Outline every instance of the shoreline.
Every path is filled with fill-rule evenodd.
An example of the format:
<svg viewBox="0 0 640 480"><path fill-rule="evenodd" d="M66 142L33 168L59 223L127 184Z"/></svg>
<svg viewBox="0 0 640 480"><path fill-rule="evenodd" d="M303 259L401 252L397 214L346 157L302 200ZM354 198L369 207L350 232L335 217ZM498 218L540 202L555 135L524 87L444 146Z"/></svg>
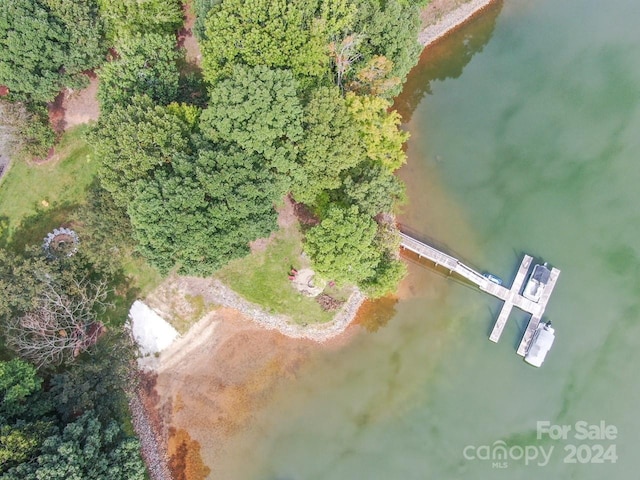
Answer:
<svg viewBox="0 0 640 480"><path fill-rule="evenodd" d="M217 291L215 302L223 306L235 309L242 314L267 330L275 330L288 337L296 339L307 339L321 343L340 336L355 319L360 308L367 297L357 288L330 322L305 326L289 323L285 315L270 315L259 306L247 301L221 282L215 279L213 288ZM422 46L424 50L474 18L498 0L470 0L447 12L441 17L421 30L418 36L418 41Z"/></svg>
<svg viewBox="0 0 640 480"><path fill-rule="evenodd" d="M300 353L305 341L331 345L330 340L337 340L353 323L366 298L360 290L356 289L331 321L323 324L301 325L290 323L285 315L273 315L242 297L218 280L210 279L207 291L210 300L224 308L230 309L248 320L260 330L260 345L271 342L273 351L288 351L291 358L280 362L287 366L266 376L274 378L295 371L305 355ZM172 459L165 443L170 438L163 438L162 427L149 417L146 406L137 393L130 401L134 427L141 444L141 451L151 480L170 480L172 476L170 465ZM420 31L418 39L424 50L468 22L496 1L494 0L472 0L450 10ZM200 341L210 340L211 345L205 349L209 359L227 357L226 352L220 351L236 340L246 347L246 330L241 329L237 332L226 335L215 327L217 322L211 325L205 323L206 330L198 333ZM164 393L170 411L177 413L184 408L183 401L178 392L172 399L170 386L171 378L183 378L183 375L168 375L167 364L184 364L184 358L169 360L166 352L163 359L150 368L152 374L164 376L169 385L152 387L154 394ZM277 334L303 343L298 346L287 348L274 339ZM257 346L249 349L248 355L254 354L259 358L264 357L265 352L260 352ZM194 442L196 449L190 455L201 463L198 442ZM232 356L223 361L235 364L241 359ZM266 381L262 393L269 391L271 383ZM170 415L163 420L173 425L174 418ZM249 409L256 404L252 401L247 404ZM177 347L175 341L169 349ZM233 329L231 321L227 327ZM206 314L202 321L210 317ZM249 364L257 362L255 358ZM228 415L235 415L232 410ZM212 400L206 396L207 402Z"/></svg>
<svg viewBox="0 0 640 480"><path fill-rule="evenodd" d="M423 49L428 47L457 29L469 21L496 2L498 0L471 0L463 4L446 13L439 19L423 28L418 37L418 41L423 47Z"/></svg>

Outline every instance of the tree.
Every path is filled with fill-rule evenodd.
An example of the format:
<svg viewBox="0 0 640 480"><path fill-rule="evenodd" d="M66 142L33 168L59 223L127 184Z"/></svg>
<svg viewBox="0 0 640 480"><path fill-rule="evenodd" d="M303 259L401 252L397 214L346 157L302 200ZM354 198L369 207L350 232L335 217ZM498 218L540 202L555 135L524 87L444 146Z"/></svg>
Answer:
<svg viewBox="0 0 640 480"><path fill-rule="evenodd" d="M205 38L205 22L208 16L209 12L215 5L219 4L223 0L194 0L193 5L194 10L196 17L195 24L193 30L196 36L201 43Z"/></svg>
<svg viewBox="0 0 640 480"><path fill-rule="evenodd" d="M293 179L292 192L297 201L312 204L322 192L339 188L342 184L341 173L356 165L364 156L364 149L361 145L357 125L352 120L348 112L345 101L337 87L323 87L314 91L309 102L304 109L304 120L303 124L304 138L300 145L300 153L297 160L298 166L292 171Z"/></svg>
<svg viewBox="0 0 640 480"><path fill-rule="evenodd" d="M387 92L396 88L401 82L401 78L390 76L393 69L393 62L383 56L374 56L356 73L355 78L349 85L349 89L356 91L362 94L385 96Z"/></svg>
<svg viewBox="0 0 640 480"><path fill-rule="evenodd" d="M64 75L60 73L65 63L69 36L60 23L36 0L7 0L0 11L0 83L7 86L15 98L45 102L52 101L64 84Z"/></svg>
<svg viewBox="0 0 640 480"><path fill-rule="evenodd" d="M258 153L268 161L268 167L284 174L290 174L297 153L296 144L302 137L302 108L297 96L297 83L291 72L284 70L273 70L264 66L250 67L238 65L233 70L230 78L222 81L211 88L209 107L203 112L200 127L203 133L213 141L235 142L248 152Z"/></svg>
<svg viewBox="0 0 640 480"><path fill-rule="evenodd" d="M55 134L50 126L46 109L33 105L26 105L22 102L12 102L5 100L0 100L0 130L4 143L4 148L11 154L22 151L33 157L45 157L55 141Z"/></svg>
<svg viewBox="0 0 640 480"><path fill-rule="evenodd" d="M70 86L76 88L86 83L86 78L78 74L84 70L93 68L101 62L104 49L101 39L101 24L91 0L80 0L72 2L68 0L48 0L51 9L42 0L6 0L0 10L0 84L6 85L10 90L12 98L31 102L42 103L52 101L63 87Z"/></svg>
<svg viewBox="0 0 640 480"><path fill-rule="evenodd" d="M98 0L101 15L105 19L108 37L112 40L121 40L129 37L148 33L165 34L172 34L183 22L183 17L180 0Z"/></svg>
<svg viewBox="0 0 640 480"><path fill-rule="evenodd" d="M403 144L409 137L409 133L399 130L400 118L396 111L389 111L390 103L383 98L371 96L359 96L350 91L346 97L347 107L352 119L358 126L361 139L365 147L367 155L370 159L378 163L390 171L394 171L406 162L406 156L403 150Z"/></svg>
<svg viewBox="0 0 640 480"><path fill-rule="evenodd" d="M102 112L109 112L117 105L127 105L135 95L146 95L152 99L155 104L168 104L174 101L178 95L179 73L177 65L178 53L175 48L175 35L163 34L147 34L128 37L118 45L119 57L104 65L100 72L100 81L98 95Z"/></svg>
<svg viewBox="0 0 640 480"><path fill-rule="evenodd" d="M249 155L236 147L230 146L225 150L201 149L196 162L187 157L174 159L171 171L159 171L153 180L140 185L128 207L128 210L141 253L163 272L178 264L182 273L208 275L230 260L248 253L248 242L268 234L276 228L276 214L272 205L282 190L271 174L264 169L262 159L256 155Z"/></svg>
<svg viewBox="0 0 640 480"><path fill-rule="evenodd" d="M417 39L421 27L420 8L415 2L400 0L358 0L358 8L352 31L364 33L365 39L358 49L362 54L361 60L354 67L353 71L357 72L365 68L370 61L376 57L384 57L391 63L392 67L384 78L392 81L396 86L379 92L389 99L398 94L402 84L410 70L418 61L422 48Z"/></svg>
<svg viewBox="0 0 640 480"><path fill-rule="evenodd" d="M353 283L358 284L374 276L376 267L380 259L380 254L374 243L377 227L375 221L369 217L361 215L357 207L344 208L332 206L320 224L310 229L306 235L305 249L311 258L318 273L339 283Z"/></svg>
<svg viewBox="0 0 640 480"><path fill-rule="evenodd" d="M45 478L51 480L143 480L145 476L145 468L139 456L139 443L135 438L126 437L117 423L113 421L103 425L90 410L73 422L66 425L61 433L49 436L42 444L42 451L35 462L23 463L12 469L2 478L9 480L39 480Z"/></svg>
<svg viewBox="0 0 640 480"><path fill-rule="evenodd" d="M125 254L132 252L135 246L130 220L126 212L126 208L115 203L111 194L100 186L97 178L89 188L86 203L75 212L75 219L78 225L76 229L82 240L82 252L93 265L97 264L110 275L116 274L122 265L122 259Z"/></svg>
<svg viewBox="0 0 640 480"><path fill-rule="evenodd" d="M405 191L404 184L391 172L376 162L368 161L363 161L354 168L350 169L343 179L341 188L333 192L332 198L336 201L350 206L357 205L361 213L373 217L381 213L392 213L397 205L405 201Z"/></svg>
<svg viewBox="0 0 640 480"><path fill-rule="evenodd" d="M85 412L92 411L101 422L106 423L114 419L125 423L128 414L125 390L129 392L135 389L135 358L134 347L127 331L112 329L107 332L96 345L91 348L90 354L83 355L78 361L71 364L62 372L55 374L50 381L51 387L50 391L51 399L59 417L63 423L68 423L79 417Z"/></svg>
<svg viewBox="0 0 640 480"><path fill-rule="evenodd" d="M3 324L11 318L21 315L37 306L37 297L42 288L40 280L48 269L43 255L29 253L24 256L15 255L4 249L0 248L0 320Z"/></svg>
<svg viewBox="0 0 640 480"><path fill-rule="evenodd" d="M51 413L52 405L41 393L42 379L37 376L36 369L31 365L18 359L7 362L0 362L0 473L4 473L10 468L28 460L36 453L47 435L51 433L52 427L51 419L44 418Z"/></svg>
<svg viewBox="0 0 640 480"><path fill-rule="evenodd" d="M329 63L327 47L330 38L346 29L353 19L354 6L346 0L257 0L250 2L239 0L224 0L210 10L206 21L205 38L201 45L203 54L203 70L206 78L211 84L230 74L234 64L243 64L251 66L263 65L273 68L290 68L297 78L310 77L320 77L327 72Z"/></svg>
<svg viewBox="0 0 640 480"><path fill-rule="evenodd" d="M403 279L407 272L406 265L397 258L389 254L384 254L376 267L373 277L364 281L361 285L367 295L372 298L378 298L389 294L395 292L398 286L399 282Z"/></svg>
<svg viewBox="0 0 640 480"><path fill-rule="evenodd" d="M98 314L106 308L105 300L108 290L105 282L93 283L86 279L73 279L68 286L46 280L43 290L39 293L37 307L20 317L9 320L6 327L7 344L21 356L33 362L39 367L57 365L74 358L96 342L101 329L97 321Z"/></svg>
<svg viewBox="0 0 640 480"><path fill-rule="evenodd" d="M69 35L69 50L64 66L66 74L75 75L98 66L104 62L107 49L105 38L105 31L104 24L100 15L97 0L43 0L45 5L49 8L53 17L57 18Z"/></svg>
<svg viewBox="0 0 640 480"><path fill-rule="evenodd" d="M171 113L166 107L155 106L149 97L133 97L129 105L115 105L114 109L101 117L96 129L90 137L90 141L94 146L96 156L101 162L99 173L102 186L110 193L118 206L126 207L136 191L138 182L143 182L153 176L156 170L168 166L177 155L191 152L190 139L191 127L180 117Z"/></svg>
<svg viewBox="0 0 640 480"><path fill-rule="evenodd" d="M347 72L351 69L353 63L360 59L362 54L357 50L364 38L363 34L352 34L345 36L340 42L334 41L329 44L329 51L336 74L336 83L341 89L343 86L343 78Z"/></svg>

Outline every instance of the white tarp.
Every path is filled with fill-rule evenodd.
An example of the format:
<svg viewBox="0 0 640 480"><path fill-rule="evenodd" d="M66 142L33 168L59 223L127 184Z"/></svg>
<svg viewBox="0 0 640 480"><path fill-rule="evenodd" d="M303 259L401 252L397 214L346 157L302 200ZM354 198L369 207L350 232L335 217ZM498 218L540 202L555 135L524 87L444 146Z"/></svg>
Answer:
<svg viewBox="0 0 640 480"><path fill-rule="evenodd" d="M179 335L177 331L167 322L148 306L141 301L136 300L129 311L129 315L132 335L139 348L142 355L147 355L154 354L163 350L169 346Z"/></svg>

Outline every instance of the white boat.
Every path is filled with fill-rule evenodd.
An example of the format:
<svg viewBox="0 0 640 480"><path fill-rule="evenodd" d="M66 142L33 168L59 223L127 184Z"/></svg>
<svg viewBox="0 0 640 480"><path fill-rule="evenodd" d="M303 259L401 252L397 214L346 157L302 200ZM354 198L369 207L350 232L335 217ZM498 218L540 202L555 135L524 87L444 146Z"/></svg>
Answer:
<svg viewBox="0 0 640 480"><path fill-rule="evenodd" d="M523 292L522 296L534 302L539 302L545 287L549 280L551 271L550 273L546 263L543 265L537 264L533 270Z"/></svg>
<svg viewBox="0 0 640 480"><path fill-rule="evenodd" d="M544 361L547 354L551 348L555 339L555 331L551 326L551 321L539 324L532 338L531 343L525 357L526 362L536 367L540 367Z"/></svg>

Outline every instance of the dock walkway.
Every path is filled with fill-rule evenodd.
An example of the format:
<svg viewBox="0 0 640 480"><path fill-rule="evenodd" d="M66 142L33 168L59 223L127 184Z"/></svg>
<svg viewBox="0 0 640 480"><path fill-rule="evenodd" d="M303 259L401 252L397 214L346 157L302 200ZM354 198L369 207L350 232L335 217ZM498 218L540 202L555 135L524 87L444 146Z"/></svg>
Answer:
<svg viewBox="0 0 640 480"><path fill-rule="evenodd" d="M548 281L538 302L531 301L521 295L523 285L530 269L533 257L525 254L510 289L490 281L483 275L454 257L436 248L422 242L401 231L401 247L416 253L419 257L428 259L438 266L442 266L475 284L483 291L503 301L504 303L492 330L489 339L494 342L498 342L506 325L512 309L516 307L532 315L531 316L517 350L518 355L525 356L533 335L541 320L560 273L560 269L552 268Z"/></svg>

